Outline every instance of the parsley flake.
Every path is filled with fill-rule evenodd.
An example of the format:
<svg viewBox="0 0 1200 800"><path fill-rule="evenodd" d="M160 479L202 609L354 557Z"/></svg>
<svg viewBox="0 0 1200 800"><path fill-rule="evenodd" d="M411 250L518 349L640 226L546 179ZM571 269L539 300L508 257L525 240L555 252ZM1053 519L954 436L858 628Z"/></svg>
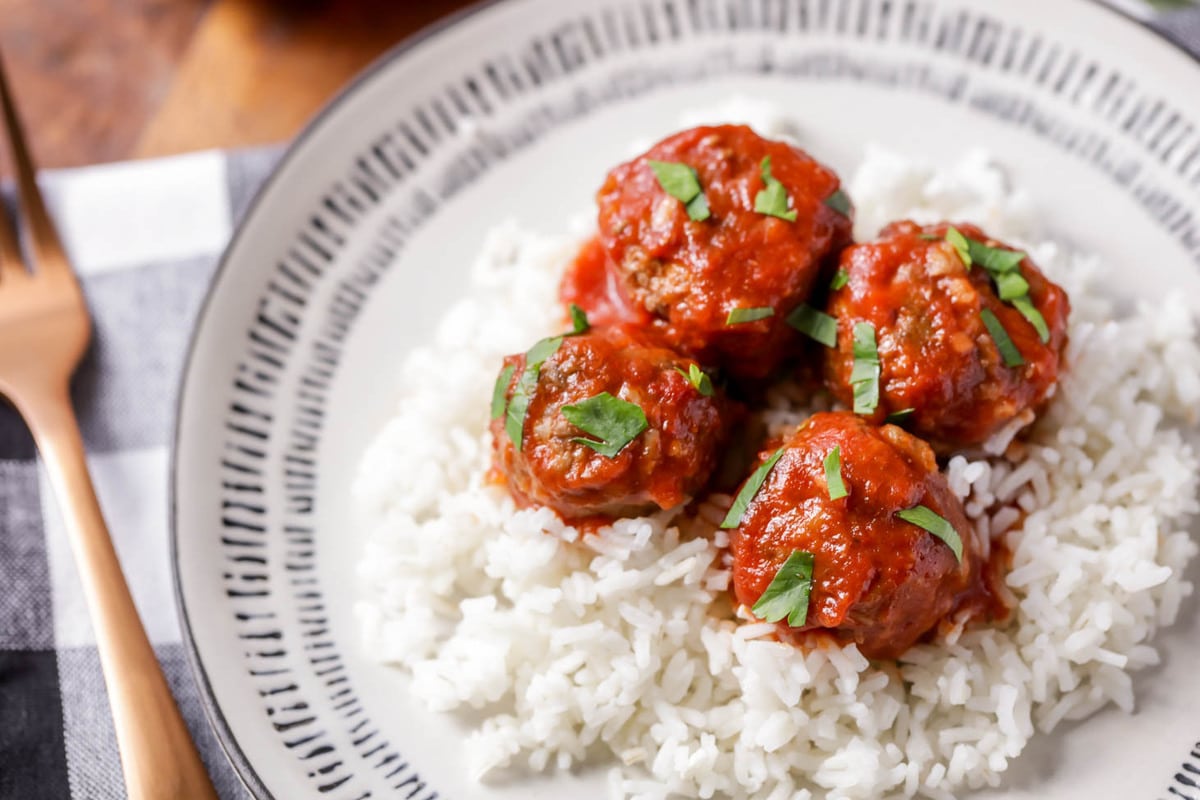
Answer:
<svg viewBox="0 0 1200 800"><path fill-rule="evenodd" d="M960 536L951 523L924 505L919 505L913 508L896 512L896 516L929 532L947 544L951 549L957 559L961 564L963 552L963 544Z"/></svg>
<svg viewBox="0 0 1200 800"><path fill-rule="evenodd" d="M1011 303L1036 330L1042 343L1048 343L1050 336L1048 327L1043 316L1033 304L1029 296L1014 298Z"/></svg>
<svg viewBox="0 0 1200 800"><path fill-rule="evenodd" d="M720 527L724 529L736 528L740 523L746 511L766 480L769 474L784 453L784 448L780 448L754 471L742 486Z"/></svg>
<svg viewBox="0 0 1200 800"><path fill-rule="evenodd" d="M789 200L786 190L782 183L771 175L771 156L765 156L761 163L761 176L766 186L756 194L754 210L758 213L779 218L793 223L797 217L796 210L788 208Z"/></svg>
<svg viewBox="0 0 1200 800"><path fill-rule="evenodd" d="M831 195L824 200L825 205L845 217L849 217L853 207L849 197L843 190L839 188Z"/></svg>
<svg viewBox="0 0 1200 800"><path fill-rule="evenodd" d="M968 270L973 266L973 262L970 244L967 238L959 231L955 227L951 227L946 231L945 240L953 246L965 266Z"/></svg>
<svg viewBox="0 0 1200 800"><path fill-rule="evenodd" d="M888 424L898 424L910 417L915 413L915 408L907 408L890 413L884 421Z"/></svg>
<svg viewBox="0 0 1200 800"><path fill-rule="evenodd" d="M835 348L837 343L837 319L806 304L800 304L787 318L787 324L793 328L829 348Z"/></svg>
<svg viewBox="0 0 1200 800"><path fill-rule="evenodd" d="M691 385L704 397L711 397L714 393L714 389L710 377L697 364L691 363L686 371L680 367L674 368L688 380Z"/></svg>
<svg viewBox="0 0 1200 800"><path fill-rule="evenodd" d="M732 325L752 322L772 317L775 313L773 308L769 307L754 307L752 308L735 308L730 311L726 320L726 325Z"/></svg>
<svg viewBox="0 0 1200 800"><path fill-rule="evenodd" d="M985 308L980 311L980 316L989 333L995 342L1005 365L1009 367L1018 367L1024 365L1024 359L1001 322L990 309Z"/></svg>
<svg viewBox="0 0 1200 800"><path fill-rule="evenodd" d="M841 474L840 446L835 446L826 457L823 464L828 493L830 500L836 500L846 497L848 493Z"/></svg>
<svg viewBox="0 0 1200 800"><path fill-rule="evenodd" d="M581 307L574 303L570 303L569 311L573 328L571 335L577 335L585 333L590 330L591 326L586 313Z"/></svg>
<svg viewBox="0 0 1200 800"><path fill-rule="evenodd" d="M853 351L854 359L850 382L853 390L853 409L855 414L870 415L875 412L879 401L881 367L877 349L875 328L871 323L861 322L854 325L853 338Z"/></svg>
<svg viewBox="0 0 1200 800"><path fill-rule="evenodd" d="M695 221L707 220L711 215L707 201L702 189L696 169L685 164L650 160L648 162L661 188L671 196L685 204L686 210L690 218Z"/></svg>
<svg viewBox="0 0 1200 800"><path fill-rule="evenodd" d="M1048 343L1050 336L1048 327L1043 316L1034 305L1029 295L1029 284L1020 272L1019 266L1028 256L1023 252L993 247L966 237L952 227L946 233L946 240L954 246L968 269L977 264L985 269L993 279L999 298L1016 308L1035 329L1042 343Z"/></svg>
<svg viewBox="0 0 1200 800"><path fill-rule="evenodd" d="M515 365L509 363L500 373L494 386L491 404L491 419L497 419L504 415L506 408L506 398L507 390L515 370Z"/></svg>
<svg viewBox="0 0 1200 800"><path fill-rule="evenodd" d="M845 268L839 268L833 278L830 284L830 289L836 291L846 286L849 280L849 274Z"/></svg>
<svg viewBox="0 0 1200 800"><path fill-rule="evenodd" d="M810 552L795 550L789 556L753 607L753 613L765 621L774 623L786 619L790 627L801 627L806 623L812 584L814 557Z"/></svg>
<svg viewBox="0 0 1200 800"><path fill-rule="evenodd" d="M562 344L563 336L558 336L539 340L526 354L525 367L514 389L506 411L505 420L505 429L517 452L522 452L524 425L530 401L537 385L541 367L545 360L555 353Z"/></svg>
<svg viewBox="0 0 1200 800"><path fill-rule="evenodd" d="M648 422L644 412L640 406L613 396L606 391L576 404L562 407L562 414L569 422L600 441L576 436L570 441L586 446L610 459L614 458L639 435L648 428Z"/></svg>

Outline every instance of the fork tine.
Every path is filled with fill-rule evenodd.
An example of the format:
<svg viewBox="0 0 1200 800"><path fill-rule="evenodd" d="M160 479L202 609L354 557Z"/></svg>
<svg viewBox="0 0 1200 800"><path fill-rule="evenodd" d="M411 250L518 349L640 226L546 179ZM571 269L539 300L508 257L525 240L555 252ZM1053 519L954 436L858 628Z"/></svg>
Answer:
<svg viewBox="0 0 1200 800"><path fill-rule="evenodd" d="M28 148L20 120L10 89L2 57L0 57L0 106L7 135L26 225L32 241L33 249L37 256L35 268L42 271L69 270L69 265L54 225L46 209L36 178L36 170ZM19 248L15 252L20 265ZM15 244L15 236L10 239Z"/></svg>

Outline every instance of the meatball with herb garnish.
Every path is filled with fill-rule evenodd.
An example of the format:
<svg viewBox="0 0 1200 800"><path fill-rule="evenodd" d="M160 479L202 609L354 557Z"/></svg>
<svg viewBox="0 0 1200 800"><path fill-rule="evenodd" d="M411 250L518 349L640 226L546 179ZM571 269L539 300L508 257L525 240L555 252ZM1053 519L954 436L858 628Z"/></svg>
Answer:
<svg viewBox="0 0 1200 800"><path fill-rule="evenodd" d="M823 270L850 239L852 210L836 174L793 145L762 138L745 126L700 127L668 137L643 155L612 170L598 194L599 237L620 303L667 345L740 378L765 378L794 350L797 333L786 323L790 314L808 298ZM592 285L605 285L593 275L576 270L568 273L567 282L587 277ZM579 297L586 293L566 285L564 297Z"/></svg>
<svg viewBox="0 0 1200 800"><path fill-rule="evenodd" d="M646 344L635 335L616 327L541 340L525 354L508 357L497 381L492 406L493 458L518 505L547 505L568 520L596 517L632 516L680 505L706 483L718 462L726 435L727 400L697 363L666 349Z"/></svg>
<svg viewBox="0 0 1200 800"><path fill-rule="evenodd" d="M889 225L874 242L852 246L843 253L827 309L836 322L836 341L825 357L825 384L840 401L878 423L890 418L943 449L980 444L1015 420L1028 422L1055 387L1067 338L1068 297L1024 254L995 241L974 226L941 224L922 227L910 221Z"/></svg>
<svg viewBox="0 0 1200 800"><path fill-rule="evenodd" d="M976 613L987 606L976 533L938 469L933 451L922 441L894 425L876 427L849 412L815 414L777 448L762 453L757 470L746 480L722 527L729 528L735 598L763 620L780 623L782 637L796 642L804 631L827 630L842 641L853 642L870 658L895 658L951 615Z"/></svg>

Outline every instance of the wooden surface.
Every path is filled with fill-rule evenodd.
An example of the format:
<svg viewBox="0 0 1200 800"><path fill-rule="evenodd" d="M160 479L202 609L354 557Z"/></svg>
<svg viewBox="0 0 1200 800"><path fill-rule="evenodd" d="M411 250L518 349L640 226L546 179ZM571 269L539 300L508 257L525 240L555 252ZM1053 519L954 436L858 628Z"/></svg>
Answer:
<svg viewBox="0 0 1200 800"><path fill-rule="evenodd" d="M145 0L0 0L0 43L39 163L45 167L62 167L220 147L255 145L287 140L340 86L389 47L439 18L470 4L470 0Z"/></svg>

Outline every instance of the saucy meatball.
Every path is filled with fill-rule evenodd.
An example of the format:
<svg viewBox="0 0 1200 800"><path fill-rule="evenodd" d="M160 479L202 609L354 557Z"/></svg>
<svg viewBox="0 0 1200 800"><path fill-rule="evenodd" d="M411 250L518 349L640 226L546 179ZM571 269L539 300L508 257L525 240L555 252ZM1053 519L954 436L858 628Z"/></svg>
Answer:
<svg viewBox="0 0 1200 800"><path fill-rule="evenodd" d="M761 378L772 372L795 347L797 333L786 324L787 315L806 300L832 255L850 241L851 211L836 174L791 144L763 139L746 126L699 127L670 136L639 157L612 170L598 193L599 239L617 288L636 323L647 321L666 345L739 377Z"/></svg>
<svg viewBox="0 0 1200 800"><path fill-rule="evenodd" d="M794 628L781 620L783 639L805 631L826 629L839 639L854 642L870 658L895 658L937 626L939 621L962 608L975 609L974 600L983 597L978 543L961 505L938 470L934 454L927 444L894 425L876 427L850 412L832 412L813 415L777 449L762 453L760 463L782 452L730 536L734 590L737 601L752 609L794 551L811 554L812 572L807 617ZM896 514L922 505L951 525L961 541L961 561L946 541ZM826 462L836 447L840 464L834 468L844 485L845 495L832 500L837 478L827 478Z"/></svg>
<svg viewBox="0 0 1200 800"><path fill-rule="evenodd" d="M825 381L832 394L849 406L855 401L855 327L864 322L873 327L879 365L877 406L856 409L878 423L897 412L906 416L905 427L943 448L979 444L1017 417L1029 418L1050 395L1063 362L1069 304L1065 291L1047 279L1033 262L974 226L941 224L923 227L908 221L890 224L874 242L852 246L843 252L840 265L848 280L831 293L827 312L838 319L837 347L826 351Z"/></svg>
<svg viewBox="0 0 1200 800"><path fill-rule="evenodd" d="M695 362L664 348L648 345L624 329L611 328L542 341L527 353L508 357L497 384L492 423L494 463L519 505L547 505L569 521L598 516L632 516L679 505L705 484L718 462L726 428L723 418L728 403Z"/></svg>

